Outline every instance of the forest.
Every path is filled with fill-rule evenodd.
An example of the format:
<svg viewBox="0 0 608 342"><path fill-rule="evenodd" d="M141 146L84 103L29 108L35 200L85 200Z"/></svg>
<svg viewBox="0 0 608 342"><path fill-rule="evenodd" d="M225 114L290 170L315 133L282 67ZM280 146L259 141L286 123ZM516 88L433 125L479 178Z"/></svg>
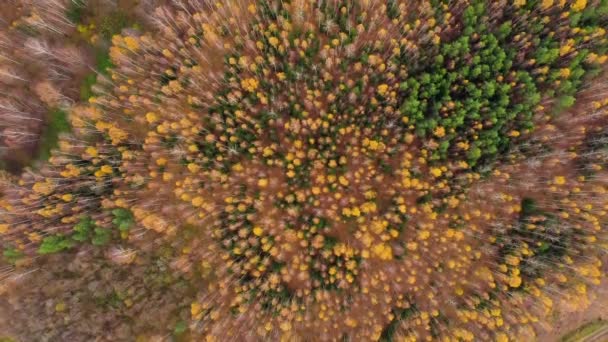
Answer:
<svg viewBox="0 0 608 342"><path fill-rule="evenodd" d="M608 83L605 72L608 58L608 0L223 0L9 0L0 3L0 341L497 341L559 341L587 334L599 342L608 335L608 279Z"/></svg>

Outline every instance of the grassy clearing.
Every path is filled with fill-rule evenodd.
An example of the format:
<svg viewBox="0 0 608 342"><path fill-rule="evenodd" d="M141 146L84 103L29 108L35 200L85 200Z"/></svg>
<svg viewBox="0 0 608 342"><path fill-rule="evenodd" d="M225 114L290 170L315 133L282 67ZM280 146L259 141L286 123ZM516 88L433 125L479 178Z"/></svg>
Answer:
<svg viewBox="0 0 608 342"><path fill-rule="evenodd" d="M608 326L608 321L598 320L593 321L583 325L576 329L563 336L560 340L560 342L575 342L583 340L586 337L594 333L603 327Z"/></svg>

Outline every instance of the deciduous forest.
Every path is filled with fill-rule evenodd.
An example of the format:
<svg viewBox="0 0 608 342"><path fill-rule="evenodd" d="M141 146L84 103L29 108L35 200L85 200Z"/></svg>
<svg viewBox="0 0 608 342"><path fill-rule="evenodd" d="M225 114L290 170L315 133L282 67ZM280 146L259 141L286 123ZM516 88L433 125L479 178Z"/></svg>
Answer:
<svg viewBox="0 0 608 342"><path fill-rule="evenodd" d="M0 2L0 341L498 341L556 341L586 334L600 342L607 334L608 272L608 0L223 0L9 0Z"/></svg>

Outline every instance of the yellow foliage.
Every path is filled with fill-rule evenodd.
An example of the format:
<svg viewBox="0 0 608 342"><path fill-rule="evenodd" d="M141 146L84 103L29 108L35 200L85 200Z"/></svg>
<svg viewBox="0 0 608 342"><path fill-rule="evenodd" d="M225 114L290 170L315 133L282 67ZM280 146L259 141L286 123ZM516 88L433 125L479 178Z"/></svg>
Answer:
<svg viewBox="0 0 608 342"><path fill-rule="evenodd" d="M572 4L571 9L577 12L579 12L586 8L587 2L587 0L574 0L576 1Z"/></svg>
<svg viewBox="0 0 608 342"><path fill-rule="evenodd" d="M541 6L543 9L547 9L551 7L553 5L554 1L552 0L542 0Z"/></svg>
<svg viewBox="0 0 608 342"><path fill-rule="evenodd" d="M259 83L256 79L252 78L247 78L249 79L242 80L241 83L242 88L246 90L246 91L253 92L258 88Z"/></svg>
<svg viewBox="0 0 608 342"><path fill-rule="evenodd" d="M85 149L85 153L94 158L98 156L98 152L96 148L92 146L90 146Z"/></svg>
<svg viewBox="0 0 608 342"><path fill-rule="evenodd" d="M124 38L124 41L127 47L131 50L136 51L138 50L140 46L138 41L136 38L129 36Z"/></svg>
<svg viewBox="0 0 608 342"><path fill-rule="evenodd" d="M509 279L509 286L515 288L519 287L521 285L522 281L521 277L517 275L512 275Z"/></svg>
<svg viewBox="0 0 608 342"><path fill-rule="evenodd" d="M279 39L275 37L270 37L269 40L269 44L274 47L276 48L277 47L279 43Z"/></svg>
<svg viewBox="0 0 608 342"><path fill-rule="evenodd" d="M442 174L442 172L440 168L434 167L436 168L431 168L430 173L431 171L431 174L435 177L440 177Z"/></svg>
<svg viewBox="0 0 608 342"><path fill-rule="evenodd" d="M125 140L128 136L127 132L123 130L113 126L109 129L108 133L112 142L113 146L119 144Z"/></svg>
<svg viewBox="0 0 608 342"><path fill-rule="evenodd" d="M437 127L436 127L434 131L434 135L440 138L445 136L445 128L439 126Z"/></svg>
<svg viewBox="0 0 608 342"><path fill-rule="evenodd" d="M389 88L390 87L386 84L382 84L377 87L378 94L380 94L382 96L386 95L387 92Z"/></svg>
<svg viewBox="0 0 608 342"><path fill-rule="evenodd" d="M44 195L48 195L53 192L54 188L54 186L48 179L43 182L36 182L32 188L34 192L40 194Z"/></svg>
<svg viewBox="0 0 608 342"><path fill-rule="evenodd" d="M158 121L158 117L155 113L151 112L148 112L146 115L146 119L148 122L149 123L153 123L157 121Z"/></svg>
<svg viewBox="0 0 608 342"><path fill-rule="evenodd" d="M390 260L393 258L392 249L389 245L382 243L378 243L380 244L376 244L372 249L372 253L373 252L375 256L382 260Z"/></svg>

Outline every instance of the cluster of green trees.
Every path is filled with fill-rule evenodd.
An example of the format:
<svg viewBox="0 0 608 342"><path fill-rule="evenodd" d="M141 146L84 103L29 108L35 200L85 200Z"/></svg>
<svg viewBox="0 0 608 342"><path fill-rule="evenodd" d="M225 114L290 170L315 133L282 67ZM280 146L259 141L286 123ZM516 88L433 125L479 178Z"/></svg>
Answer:
<svg viewBox="0 0 608 342"><path fill-rule="evenodd" d="M606 52L606 39L590 40L563 29L552 22L541 26L541 16L528 16L528 20L515 20L517 16L526 15L532 8L513 9L504 12L500 21L489 22L488 4L481 1L474 1L463 11L461 32L457 38L442 43L438 49L427 49L421 58L425 63L405 57L401 59L410 69L409 78L400 84L400 112L409 119L406 124L415 126L418 136L430 138L437 127L443 127L446 131L432 155L432 160L460 159L461 153L472 167L484 160L490 160L509 148L512 135L516 136L533 128L533 114L542 97L555 98L556 110L572 106L575 100L574 96L580 87L584 76L588 74L595 75L599 69L597 64L586 62L591 53L600 54ZM575 14L576 18L586 18L583 30L593 32L600 28L601 16L589 9L584 12ZM466 142L467 151L462 151L454 147L457 142ZM570 18L571 27L582 23L580 19ZM585 48L579 49L574 47L586 40ZM555 31L563 35L561 42L556 36Z"/></svg>
<svg viewBox="0 0 608 342"><path fill-rule="evenodd" d="M116 229L115 232L111 229L98 226L90 216L83 216L77 224L73 227L73 231L68 234L57 234L44 237L37 251L38 254L52 254L71 249L79 244L88 242L95 246L103 246L108 244L113 237L119 238L121 232L127 232L134 223L134 219L133 215L129 210L119 208L112 210L113 219L112 223ZM14 253L14 248L5 249L5 256L15 260L20 255Z"/></svg>

